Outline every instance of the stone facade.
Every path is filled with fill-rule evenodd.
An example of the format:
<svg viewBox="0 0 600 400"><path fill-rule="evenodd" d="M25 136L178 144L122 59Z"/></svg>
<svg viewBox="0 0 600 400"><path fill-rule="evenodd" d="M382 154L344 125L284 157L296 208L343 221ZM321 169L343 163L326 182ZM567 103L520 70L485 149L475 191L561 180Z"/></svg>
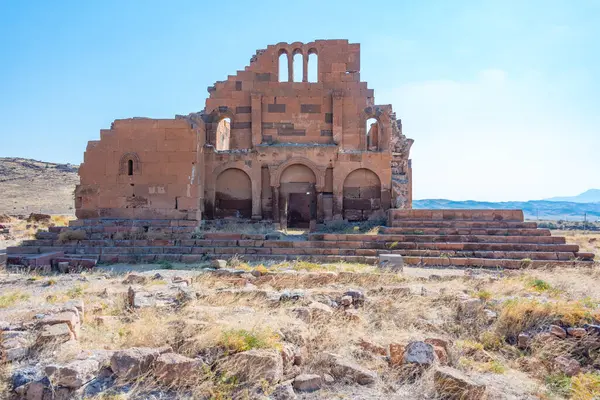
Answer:
<svg viewBox="0 0 600 400"><path fill-rule="evenodd" d="M76 208L78 218L210 219L230 217L272 220L277 223L300 226L335 219L362 220L381 215L390 208L410 208L412 199L411 167L409 157L412 140L405 137L391 105L376 105L373 90L360 80L360 46L344 40L319 40L309 43L280 43L258 51L246 68L208 88L209 95L203 111L167 120L137 118L115 121L110 130L102 130L100 140L89 142L80 171L81 182L76 191ZM294 72L294 57L301 57L303 69L301 82L293 82ZM308 62L317 62L317 82L308 82ZM374 121L367 131L367 122L370 118Z"/></svg>

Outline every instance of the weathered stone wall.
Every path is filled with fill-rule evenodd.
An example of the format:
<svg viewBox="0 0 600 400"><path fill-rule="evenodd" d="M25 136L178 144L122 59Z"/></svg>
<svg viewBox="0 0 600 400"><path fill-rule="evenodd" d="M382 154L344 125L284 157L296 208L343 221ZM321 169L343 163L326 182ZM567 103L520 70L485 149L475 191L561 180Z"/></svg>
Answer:
<svg viewBox="0 0 600 400"><path fill-rule="evenodd" d="M193 219L197 218L199 173L196 163L197 153L197 142L196 133L185 120L134 119L116 120L110 129L101 131L101 140L89 142L79 172L82 183L77 186L75 195L76 213L79 218L144 218Z"/></svg>
<svg viewBox="0 0 600 400"><path fill-rule="evenodd" d="M135 218L142 216L172 218L213 218L236 217L272 220L286 224L290 215L310 216L311 222L338 219L362 220L380 214L391 207L411 207L412 187L409 153L412 141L404 136L391 105L375 105L373 90L360 80L360 46L344 40L320 40L310 43L280 43L258 51L246 68L209 88L204 111L171 120L134 119L116 122L111 130L102 132L101 140L88 146L77 195L78 216L112 216ZM135 171L131 176L116 167L128 153L133 157ZM292 57L302 57L302 82L291 82L294 75ZM317 82L308 82L308 62L317 55ZM281 56L288 68L278 69ZM371 117L377 121L367 130L367 122Z"/></svg>

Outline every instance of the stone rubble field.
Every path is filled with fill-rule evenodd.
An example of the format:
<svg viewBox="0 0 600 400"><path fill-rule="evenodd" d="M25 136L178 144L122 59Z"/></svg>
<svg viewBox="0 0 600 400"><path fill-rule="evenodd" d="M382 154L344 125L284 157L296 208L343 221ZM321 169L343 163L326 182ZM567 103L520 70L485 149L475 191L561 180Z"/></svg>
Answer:
<svg viewBox="0 0 600 400"><path fill-rule="evenodd" d="M402 272L387 272L371 265L292 262L266 265L246 264L234 258L195 267L174 265L100 267L88 273L41 275L3 271L0 277L0 393L7 399L401 399L593 399L600 395L600 290L595 282L599 275L596 267L540 269L517 271L466 269L405 268Z"/></svg>

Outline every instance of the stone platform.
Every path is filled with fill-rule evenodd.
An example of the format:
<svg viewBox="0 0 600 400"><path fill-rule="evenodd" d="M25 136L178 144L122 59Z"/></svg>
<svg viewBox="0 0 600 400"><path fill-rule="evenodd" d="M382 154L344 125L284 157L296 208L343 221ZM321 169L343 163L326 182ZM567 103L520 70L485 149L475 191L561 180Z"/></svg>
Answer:
<svg viewBox="0 0 600 400"><path fill-rule="evenodd" d="M19 247L8 248L8 264L21 264L27 259L30 265L39 265L38 261L32 263L31 258L46 258L49 253L62 253L59 260L77 264L78 260L97 260L104 263L171 262L191 263L216 258L228 258L236 255L248 261L305 259L320 262L376 263L380 254L400 254L408 265L522 268L532 266L590 264L595 254L579 252L578 245L567 244L564 237L551 236L550 230L537 228L536 222L524 222L522 212L517 210L390 210L388 227L381 227L378 234L309 233L306 240L275 239L272 235L218 232L203 232L196 229L196 221L176 220L116 220L96 219L72 221L70 228L54 228L38 234L38 239L26 241ZM60 241L60 232L67 230L84 232L84 239Z"/></svg>

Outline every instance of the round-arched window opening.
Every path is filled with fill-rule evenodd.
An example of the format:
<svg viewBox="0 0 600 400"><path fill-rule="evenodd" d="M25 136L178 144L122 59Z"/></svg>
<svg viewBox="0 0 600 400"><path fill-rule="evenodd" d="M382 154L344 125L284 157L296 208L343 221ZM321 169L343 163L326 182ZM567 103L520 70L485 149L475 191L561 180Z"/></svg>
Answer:
<svg viewBox="0 0 600 400"><path fill-rule="evenodd" d="M376 118L369 118L366 122L366 146L367 150L377 150L378 146L379 138L379 124Z"/></svg>
<svg viewBox="0 0 600 400"><path fill-rule="evenodd" d="M221 151L230 150L230 145L231 123L231 118L227 117L220 120L217 126L216 133L216 150Z"/></svg>
<svg viewBox="0 0 600 400"><path fill-rule="evenodd" d="M129 159L128 162L127 167L128 175L131 176L133 175L134 167L134 165L133 160Z"/></svg>

